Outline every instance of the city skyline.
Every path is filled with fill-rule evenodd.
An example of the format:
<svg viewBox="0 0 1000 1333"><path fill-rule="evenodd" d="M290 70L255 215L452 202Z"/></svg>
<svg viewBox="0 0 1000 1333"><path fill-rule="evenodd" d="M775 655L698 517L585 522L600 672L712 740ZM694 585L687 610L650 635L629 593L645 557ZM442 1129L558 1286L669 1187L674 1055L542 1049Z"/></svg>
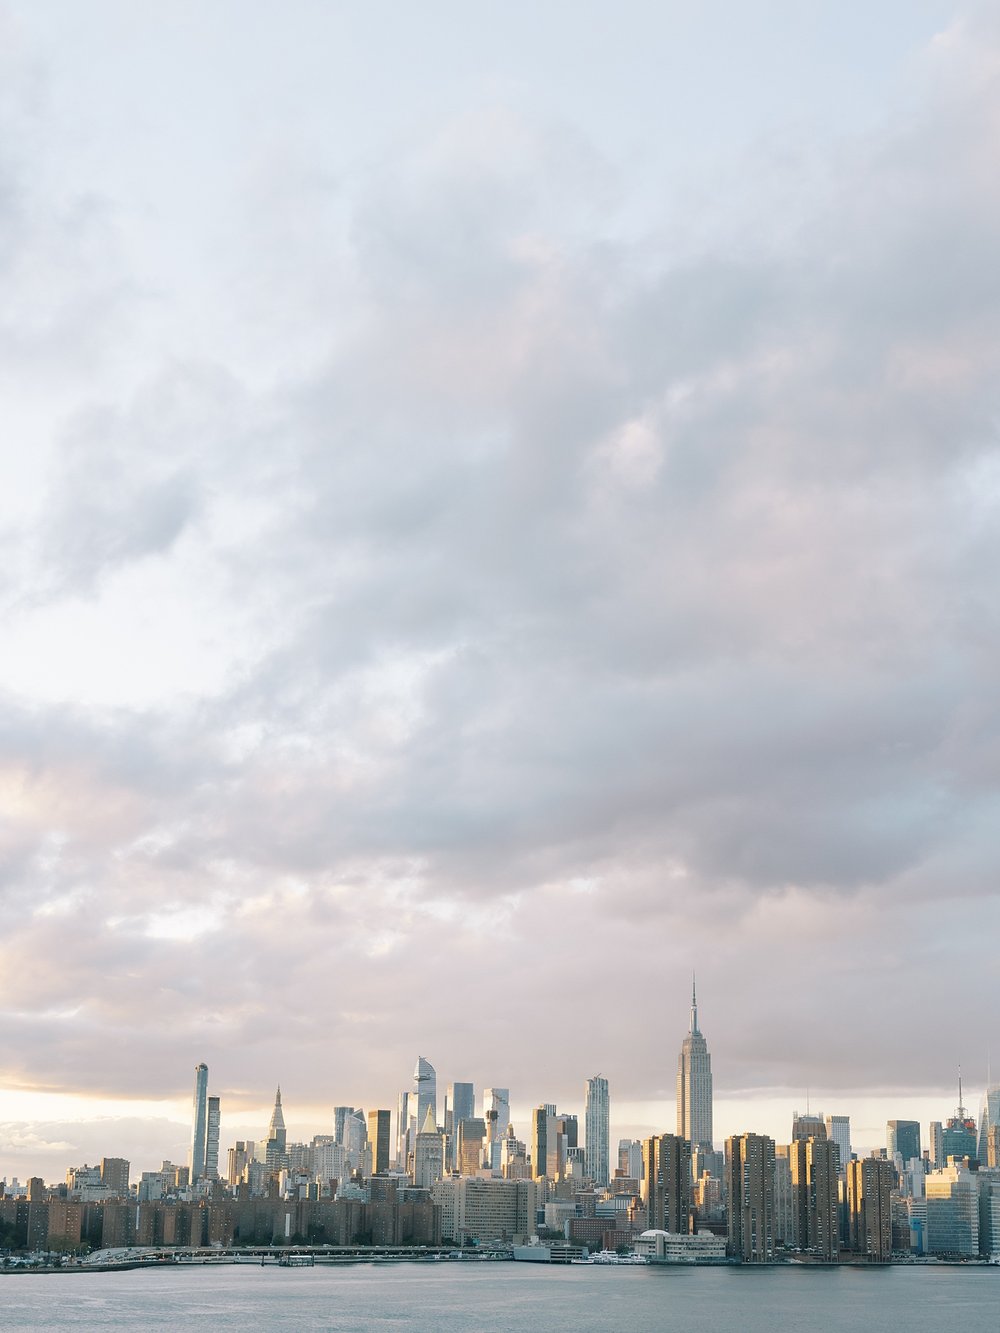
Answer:
<svg viewBox="0 0 1000 1333"><path fill-rule="evenodd" d="M943 1099L918 1099L906 1094L888 1094L884 1104L909 1115L889 1116L875 1124L856 1118L855 1108L866 1101L845 1093L829 1095L827 1106L811 1111L808 1089L801 1104L792 1096L785 1102L769 1098L740 1103L741 1110L724 1112L722 1131L715 1132L710 1144L717 1149L732 1136L764 1134L779 1144L793 1139L797 1123L818 1123L825 1134L843 1144L845 1136L859 1157L881 1149L894 1138L896 1125L910 1124L919 1105L925 1113L917 1117L918 1140L932 1147L930 1128L936 1121L940 1132L961 1122L953 1118L963 1112L961 1072L957 1071L958 1108ZM246 1096L234 1090L210 1093L210 1073L204 1061L195 1067L193 1108L188 1118L186 1155L178 1151L176 1138L163 1135L157 1149L147 1146L138 1155L139 1169L152 1169L159 1160L179 1159L193 1166L198 1154L208 1161L212 1142L217 1163L232 1139L248 1139L266 1143L278 1137L278 1154L288 1138L307 1141L317 1134L334 1133L339 1142L344 1132L344 1120L355 1108L331 1103L294 1122L291 1133L285 1125L280 1084L266 1115L247 1116ZM604 1085L603 1099L612 1106L607 1135L609 1164L613 1166L615 1143L624 1139L644 1140L651 1136L681 1134L685 1101L690 1085L682 1077L690 1052L692 1035L700 1039L695 1057L708 1060L708 1123L714 1120L716 1101L712 1088L710 1060L699 1025L697 996L693 984L688 1030L681 1041L674 1104L664 1106L660 1120L628 1121L614 1111L618 1103L607 1079L598 1074L587 1080L583 1094L560 1103L559 1116L570 1112L578 1119L581 1149L586 1144L588 1088ZM412 1153L416 1139L403 1146L400 1136L401 1095L410 1096L408 1122L415 1134L422 1132L417 1110L421 1104L426 1122L447 1130L454 1092L460 1092L462 1109L477 1116L495 1103L494 1087L472 1081L449 1082L440 1116L435 1111L438 1069L426 1056L418 1056L405 1093L380 1104L377 1098L356 1113L391 1117L383 1132L394 1146L393 1160ZM972 1109L976 1149L986 1142L985 1125L1000 1118L1000 1085L989 1085L983 1090L980 1110ZM519 1137L530 1143L533 1134L531 1096L511 1101L508 1088L498 1089ZM43 1158L29 1160L32 1149L27 1144L6 1175L39 1169ZM107 1153L111 1121L104 1121L91 1156L100 1157ZM557 1117L556 1102L549 1103L549 1124ZM696 1120L704 1124L706 1110L703 1105ZM230 1101L243 1109L227 1114ZM73 1155L67 1143L58 1150ZM54 1162L56 1176L63 1168ZM0 1160L0 1178L6 1173Z"/></svg>
<svg viewBox="0 0 1000 1333"><path fill-rule="evenodd" d="M957 1066L978 1098L997 1009L995 941L1000 935L1000 629L995 572L1000 541L1000 210L994 129L1000 102L1000 23L994 6L962 0L878 0L874 5L588 0L582 6L401 7L389 25L379 5L176 0L163 15L114 0L4 0L0 8L0 331L4 411L0 469L0 1174L116 1151L136 1162L186 1158L269 1122L279 1082L289 1123L326 1132L334 1106L399 1109L422 1131L432 1091L411 1077L420 1053L436 1068L434 1123L456 1082L505 1091L522 1128L540 1102L584 1119L584 1080L608 1079L613 1142L676 1130L676 1081L692 972L711 1061L713 1142L748 1132L780 1137L794 1107L850 1116L857 1143L878 1144L887 1120L952 1118ZM192 1144L190 1071L201 1061L211 1079Z"/></svg>

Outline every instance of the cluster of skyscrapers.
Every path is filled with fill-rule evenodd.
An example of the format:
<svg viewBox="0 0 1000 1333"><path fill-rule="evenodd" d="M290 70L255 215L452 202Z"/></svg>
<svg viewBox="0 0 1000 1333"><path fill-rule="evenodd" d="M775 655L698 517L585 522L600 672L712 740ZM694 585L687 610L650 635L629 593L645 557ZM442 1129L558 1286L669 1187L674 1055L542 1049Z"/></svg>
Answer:
<svg viewBox="0 0 1000 1333"><path fill-rule="evenodd" d="M661 1261L770 1263L791 1253L810 1261L837 1262L845 1255L876 1264L915 1254L962 1258L1000 1253L1000 1086L988 1089L979 1126L960 1103L954 1117L930 1125L930 1142L923 1146L919 1122L890 1120L885 1147L860 1158L852 1152L850 1117L794 1113L788 1143L752 1131L714 1143L712 1064L692 985L690 1019L678 1058L674 1129L642 1140L620 1140L611 1160L609 1081L599 1073L585 1081L583 1117L547 1102L532 1109L524 1139L514 1131L509 1088L452 1081L439 1099L436 1068L422 1055L395 1108L334 1107L331 1133L315 1135L309 1143L289 1143L279 1087L264 1138L237 1141L220 1164L220 1099L210 1094L207 1065L195 1069L190 1156L186 1167L167 1162L130 1185L128 1163L116 1158L70 1170L65 1185L4 1190L0 1223L10 1214L38 1239L43 1207L53 1204L48 1238L106 1240L140 1233L163 1243L240 1242L296 1238L338 1243L509 1244L535 1236L547 1245L635 1251Z"/></svg>

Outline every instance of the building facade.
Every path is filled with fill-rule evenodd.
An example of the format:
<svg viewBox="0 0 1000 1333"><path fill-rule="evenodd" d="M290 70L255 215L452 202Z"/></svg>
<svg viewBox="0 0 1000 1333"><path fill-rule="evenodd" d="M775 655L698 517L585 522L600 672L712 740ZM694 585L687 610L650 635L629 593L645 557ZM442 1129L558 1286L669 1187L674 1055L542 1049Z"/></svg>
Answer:
<svg viewBox="0 0 1000 1333"><path fill-rule="evenodd" d="M677 1083L677 1109L676 1128L677 1136L687 1140L689 1144L712 1146L713 1124L713 1094L711 1060L706 1041L699 1028L696 989L693 981L689 1031L683 1042L678 1062Z"/></svg>

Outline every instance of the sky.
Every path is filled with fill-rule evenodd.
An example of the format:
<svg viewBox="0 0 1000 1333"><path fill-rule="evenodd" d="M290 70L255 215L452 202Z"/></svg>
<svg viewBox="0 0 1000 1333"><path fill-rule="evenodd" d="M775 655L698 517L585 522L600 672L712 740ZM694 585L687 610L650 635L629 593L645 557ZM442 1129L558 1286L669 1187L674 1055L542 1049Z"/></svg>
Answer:
<svg viewBox="0 0 1000 1333"><path fill-rule="evenodd" d="M279 1081L291 1135L330 1131L333 1105L393 1106L421 1054L449 1081L510 1087L516 1124L543 1100L581 1111L585 1078L601 1071L612 1085L612 1138L673 1129L676 1065L694 972L715 1074L717 1138L751 1129L787 1140L793 1109L852 1114L857 1145L882 1144L886 1118L947 1118L962 1065L967 1105L979 1105L997 1011L1000 848L1000 175L1000 25L990 7L934 0L456 3L73 0L0 0L0 1174L60 1178L68 1164L121 1153L139 1170L186 1158L194 1065L205 1060L223 1111L222 1141L263 1134Z"/></svg>

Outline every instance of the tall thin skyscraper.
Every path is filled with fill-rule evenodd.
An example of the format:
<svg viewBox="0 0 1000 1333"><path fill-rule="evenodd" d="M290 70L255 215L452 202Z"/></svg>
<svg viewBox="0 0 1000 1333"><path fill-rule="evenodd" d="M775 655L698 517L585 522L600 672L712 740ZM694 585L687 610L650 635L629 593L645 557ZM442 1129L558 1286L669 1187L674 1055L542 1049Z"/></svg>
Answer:
<svg viewBox="0 0 1000 1333"><path fill-rule="evenodd" d="M218 1179L218 1173L220 1133L220 1098L216 1096L209 1096L207 1102L207 1123L204 1174L211 1179Z"/></svg>
<svg viewBox="0 0 1000 1333"><path fill-rule="evenodd" d="M608 1080L601 1075L597 1075L587 1080L585 1099L585 1143L587 1172L597 1186L606 1187L610 1179L609 1158L609 1134L610 1120Z"/></svg>
<svg viewBox="0 0 1000 1333"><path fill-rule="evenodd" d="M695 984L693 979L689 1033L683 1041L678 1063L677 1086L677 1135L692 1144L712 1147L713 1124L711 1060L705 1039L698 1026L698 1014Z"/></svg>
<svg viewBox="0 0 1000 1333"><path fill-rule="evenodd" d="M483 1115L487 1128L487 1146L486 1151L491 1169L499 1170L501 1166L502 1145L510 1125L510 1097L508 1088L486 1088L483 1092Z"/></svg>
<svg viewBox="0 0 1000 1333"><path fill-rule="evenodd" d="M207 1136L208 1092L208 1066L204 1063L200 1063L195 1070L193 1105L192 1136L190 1154L190 1179L193 1181L205 1174L205 1163Z"/></svg>

